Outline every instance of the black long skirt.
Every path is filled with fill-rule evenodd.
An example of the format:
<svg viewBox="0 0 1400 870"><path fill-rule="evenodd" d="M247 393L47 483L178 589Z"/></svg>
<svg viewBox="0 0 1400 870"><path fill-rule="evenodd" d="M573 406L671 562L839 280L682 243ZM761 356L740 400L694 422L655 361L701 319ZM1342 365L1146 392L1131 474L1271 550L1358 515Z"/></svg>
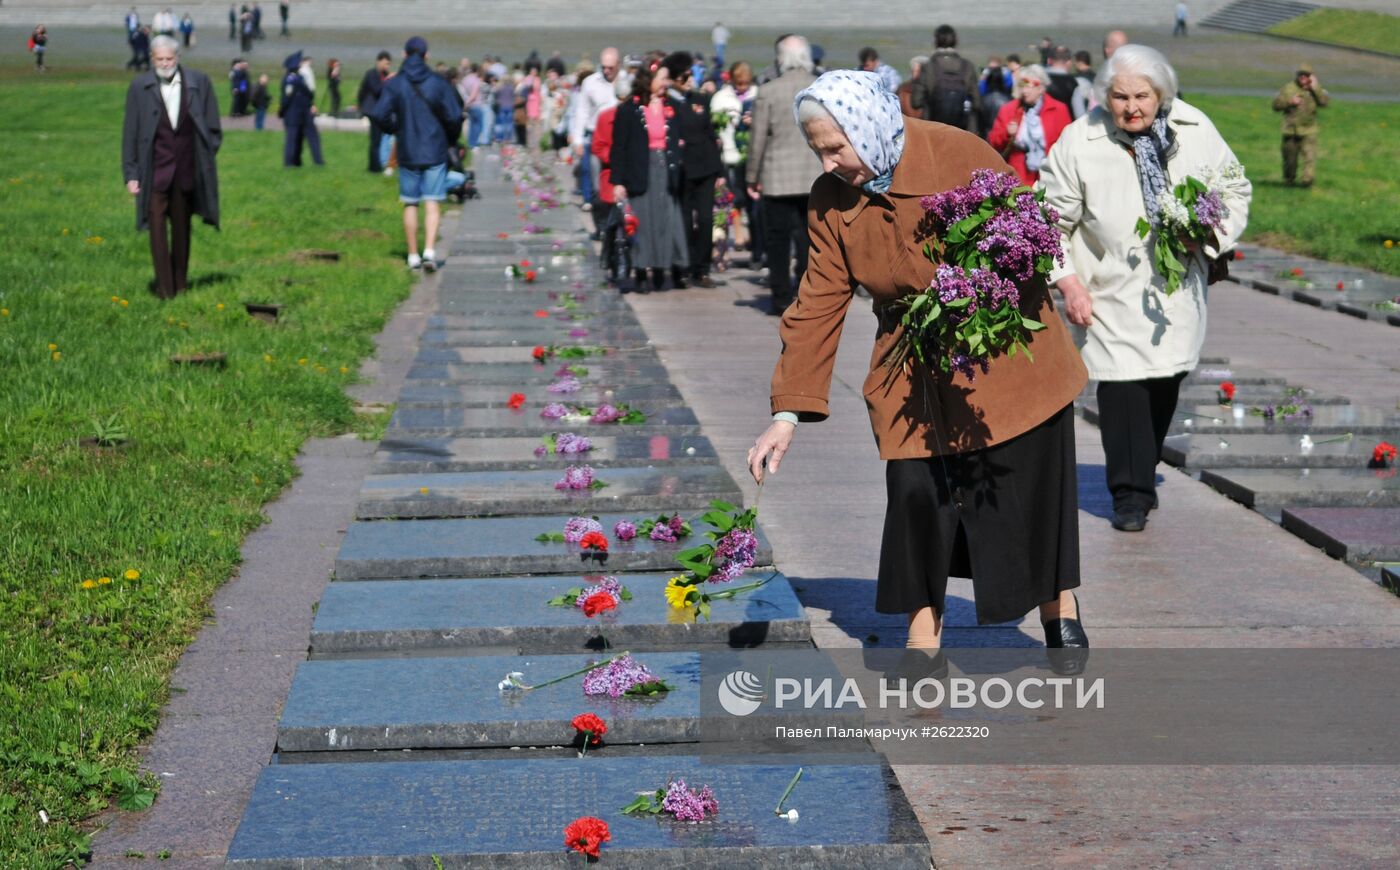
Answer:
<svg viewBox="0 0 1400 870"><path fill-rule="evenodd" d="M886 470L888 498L879 569L876 610L883 613L907 613L930 606L943 615L948 576L970 577L973 581L979 625L1016 620L1040 604L1054 600L1060 591L1080 586L1076 462L1072 407L1067 406L1047 421L1010 441L982 450L941 457L888 461Z"/></svg>

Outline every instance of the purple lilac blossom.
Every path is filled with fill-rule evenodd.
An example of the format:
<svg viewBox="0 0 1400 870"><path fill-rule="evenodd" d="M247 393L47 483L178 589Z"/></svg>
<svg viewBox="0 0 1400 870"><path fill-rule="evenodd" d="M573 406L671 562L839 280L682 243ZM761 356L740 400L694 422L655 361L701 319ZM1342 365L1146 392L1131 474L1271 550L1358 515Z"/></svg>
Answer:
<svg viewBox="0 0 1400 870"><path fill-rule="evenodd" d="M610 595L619 606L622 602L621 591L621 584L616 576L607 576L591 588L585 587L583 592L576 598L575 606L581 609L584 605L584 601L590 596L599 592L604 592Z"/></svg>
<svg viewBox="0 0 1400 870"><path fill-rule="evenodd" d="M709 786L705 786L698 792L688 788L684 779L671 782L662 801L663 810L670 813L678 820L693 821L703 821L706 817L718 814L718 804Z"/></svg>
<svg viewBox="0 0 1400 870"><path fill-rule="evenodd" d="M622 412L614 406L608 403L604 403L596 409L590 421L595 424L605 424L614 422L623 416Z"/></svg>
<svg viewBox="0 0 1400 870"><path fill-rule="evenodd" d="M1195 217L1198 223L1215 230L1220 230L1224 219L1229 216L1229 209L1224 204L1219 194L1212 190L1198 195L1195 204Z"/></svg>
<svg viewBox="0 0 1400 870"><path fill-rule="evenodd" d="M605 666L588 672L583 677L583 690L586 695L600 695L605 694L613 698L620 698L632 687L658 680L644 665L634 660L630 655L625 655Z"/></svg>
<svg viewBox="0 0 1400 870"><path fill-rule="evenodd" d="M543 458L548 455L549 451L544 445L535 447L533 453L538 458Z"/></svg>
<svg viewBox="0 0 1400 870"><path fill-rule="evenodd" d="M555 382L550 384L548 388L548 392L559 394L574 393L579 391L581 387L581 382L575 377L571 375L565 375Z"/></svg>
<svg viewBox="0 0 1400 870"><path fill-rule="evenodd" d="M592 450L593 446L589 438L567 432L557 435L555 441L556 451L561 454L574 454L587 452Z"/></svg>
<svg viewBox="0 0 1400 870"><path fill-rule="evenodd" d="M588 329L581 327L576 327L569 331L568 335L573 338L578 338L585 337L589 335Z"/></svg>
<svg viewBox="0 0 1400 870"><path fill-rule="evenodd" d="M540 413L541 417L547 419L559 419L569 414L569 410L565 405L558 403L549 403Z"/></svg>
<svg viewBox="0 0 1400 870"><path fill-rule="evenodd" d="M649 535L650 539L654 541L672 543L677 541L677 533L669 524L657 522L653 526Z"/></svg>
<svg viewBox="0 0 1400 870"><path fill-rule="evenodd" d="M573 517L567 521L564 527L563 534L566 542L578 544L587 532L593 531L602 532L602 526L600 522L591 518L581 517Z"/></svg>
<svg viewBox="0 0 1400 870"><path fill-rule="evenodd" d="M616 523L613 530L615 538L620 541L629 541L634 539L637 534L637 529L635 524L626 520L621 520Z"/></svg>
<svg viewBox="0 0 1400 870"><path fill-rule="evenodd" d="M594 469L590 466L584 465L582 466L570 466L566 468L564 477L553 486L557 490L585 490L590 488L594 481Z"/></svg>
<svg viewBox="0 0 1400 870"><path fill-rule="evenodd" d="M716 545L712 563L718 566L716 571L707 580L711 583L728 583L740 576L753 565L756 558L757 546L756 534L751 530L744 528L735 528L725 534Z"/></svg>

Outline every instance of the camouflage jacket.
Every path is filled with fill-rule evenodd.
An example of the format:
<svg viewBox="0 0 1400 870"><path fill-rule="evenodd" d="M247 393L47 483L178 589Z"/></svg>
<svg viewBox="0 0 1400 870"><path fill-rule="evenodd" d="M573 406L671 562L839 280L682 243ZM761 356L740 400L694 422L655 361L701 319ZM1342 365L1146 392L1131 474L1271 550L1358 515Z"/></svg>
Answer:
<svg viewBox="0 0 1400 870"><path fill-rule="evenodd" d="M1283 113L1282 130L1283 135L1314 135L1318 132L1317 119L1317 109L1328 104L1329 96L1325 90L1320 88L1313 90L1302 88L1294 80L1281 88L1273 102L1273 109ZM1296 105L1291 102L1295 96L1302 96L1302 101Z"/></svg>

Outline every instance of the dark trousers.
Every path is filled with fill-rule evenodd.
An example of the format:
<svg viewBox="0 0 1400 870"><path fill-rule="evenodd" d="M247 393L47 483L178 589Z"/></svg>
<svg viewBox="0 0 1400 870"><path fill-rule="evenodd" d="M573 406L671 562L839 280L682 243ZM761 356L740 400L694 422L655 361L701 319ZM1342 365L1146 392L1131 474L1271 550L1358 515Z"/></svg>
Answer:
<svg viewBox="0 0 1400 870"><path fill-rule="evenodd" d="M1156 467L1161 458L1162 446L1176 411L1180 386L1186 373L1173 376L1133 381L1105 381L1098 384L1097 393L1100 434L1106 457L1106 481L1116 509L1135 507L1145 510L1151 507L1155 498Z"/></svg>
<svg viewBox="0 0 1400 870"><path fill-rule="evenodd" d="M768 263L771 294L775 306L784 306L792 302L796 294L796 287L807 267L809 240L807 230L808 196L792 196L774 197L764 196L762 200L764 212L766 258Z"/></svg>
<svg viewBox="0 0 1400 870"><path fill-rule="evenodd" d="M156 278L154 292L159 298L168 299L187 289L187 280L192 217L191 207L192 191L183 191L178 184L165 191L150 191L148 213L151 252Z"/></svg>
<svg viewBox="0 0 1400 870"><path fill-rule="evenodd" d="M681 193L681 205L687 233L691 272L697 278L708 275L712 267L714 198L717 174L695 179L685 178Z"/></svg>
<svg viewBox="0 0 1400 870"><path fill-rule="evenodd" d="M317 165L323 165L323 160L319 133L313 121L309 119L304 123L290 124L286 125L286 129L284 149L284 166L302 166L301 154L303 141L309 146L313 162Z"/></svg>
<svg viewBox="0 0 1400 870"><path fill-rule="evenodd" d="M370 172L382 172L383 166L380 160L380 156L381 142L383 134L377 126L370 124L369 152L369 159L368 168Z"/></svg>

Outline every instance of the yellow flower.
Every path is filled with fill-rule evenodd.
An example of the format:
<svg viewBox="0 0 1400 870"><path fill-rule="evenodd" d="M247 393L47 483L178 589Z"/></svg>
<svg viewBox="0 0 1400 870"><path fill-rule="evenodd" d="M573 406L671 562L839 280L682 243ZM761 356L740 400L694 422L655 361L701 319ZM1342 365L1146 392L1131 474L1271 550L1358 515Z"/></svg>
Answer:
<svg viewBox="0 0 1400 870"><path fill-rule="evenodd" d="M225 307L224 303L219 303L217 304L216 305L216 310L220 311L224 310Z"/></svg>
<svg viewBox="0 0 1400 870"><path fill-rule="evenodd" d="M133 568L125 570L123 577L127 580L132 580L132 581L140 579L140 572Z"/></svg>
<svg viewBox="0 0 1400 870"><path fill-rule="evenodd" d="M96 588L97 584L95 580L89 579L85 579L80 583L81 588L86 589L91 589Z"/></svg>
<svg viewBox="0 0 1400 870"><path fill-rule="evenodd" d="M58 349L58 345L54 343L49 343L47 346L48 350L52 351L56 351Z"/></svg>
<svg viewBox="0 0 1400 870"><path fill-rule="evenodd" d="M168 325L175 325L176 321L174 317L168 317L167 321Z"/></svg>
<svg viewBox="0 0 1400 870"><path fill-rule="evenodd" d="M322 365L316 365L315 370L319 373L325 373L328 371L327 367Z"/></svg>
<svg viewBox="0 0 1400 870"><path fill-rule="evenodd" d="M110 297L112 302L116 303L120 301L118 296L114 295Z"/></svg>
<svg viewBox="0 0 1400 870"><path fill-rule="evenodd" d="M99 236L91 236L86 239L86 243L94 245L101 245L104 241L103 237Z"/></svg>
<svg viewBox="0 0 1400 870"><path fill-rule="evenodd" d="M188 329L188 323L184 321L180 321L178 325L180 329Z"/></svg>
<svg viewBox="0 0 1400 870"><path fill-rule="evenodd" d="M339 370L341 374L348 374L349 370L348 367L341 366Z"/></svg>
<svg viewBox="0 0 1400 870"><path fill-rule="evenodd" d="M1384 243L1384 248L1390 249L1394 247L1394 240L1388 239Z"/></svg>
<svg viewBox="0 0 1400 870"><path fill-rule="evenodd" d="M308 362L308 358L298 358L298 365L305 366Z"/></svg>
<svg viewBox="0 0 1400 870"><path fill-rule="evenodd" d="M255 476L252 478L254 485L261 485L262 481L260 477Z"/></svg>
<svg viewBox="0 0 1400 870"><path fill-rule="evenodd" d="M420 493L425 495L429 494L429 487L420 487Z"/></svg>
<svg viewBox="0 0 1400 870"><path fill-rule="evenodd" d="M66 237L70 234L70 232L69 228L64 227L62 231L62 235Z"/></svg>
<svg viewBox="0 0 1400 870"><path fill-rule="evenodd" d="M671 577L664 591L666 599L671 607L678 609L684 608L687 604L693 590L691 585L683 575Z"/></svg>
<svg viewBox="0 0 1400 870"><path fill-rule="evenodd" d="M129 301L125 299L120 299L119 304L124 308L129 306Z"/></svg>
<svg viewBox="0 0 1400 870"><path fill-rule="evenodd" d="M268 354L264 354L263 359L265 363L274 363L274 357Z"/></svg>
<svg viewBox="0 0 1400 870"><path fill-rule="evenodd" d="M8 317L10 313L8 308L0 308L0 317Z"/></svg>
<svg viewBox="0 0 1400 870"><path fill-rule="evenodd" d="M61 353L62 352L54 351L51 355L52 360L59 361L63 358Z"/></svg>
<svg viewBox="0 0 1400 870"><path fill-rule="evenodd" d="M104 576L99 578L97 582L101 585L108 585L112 583L112 578Z"/></svg>

